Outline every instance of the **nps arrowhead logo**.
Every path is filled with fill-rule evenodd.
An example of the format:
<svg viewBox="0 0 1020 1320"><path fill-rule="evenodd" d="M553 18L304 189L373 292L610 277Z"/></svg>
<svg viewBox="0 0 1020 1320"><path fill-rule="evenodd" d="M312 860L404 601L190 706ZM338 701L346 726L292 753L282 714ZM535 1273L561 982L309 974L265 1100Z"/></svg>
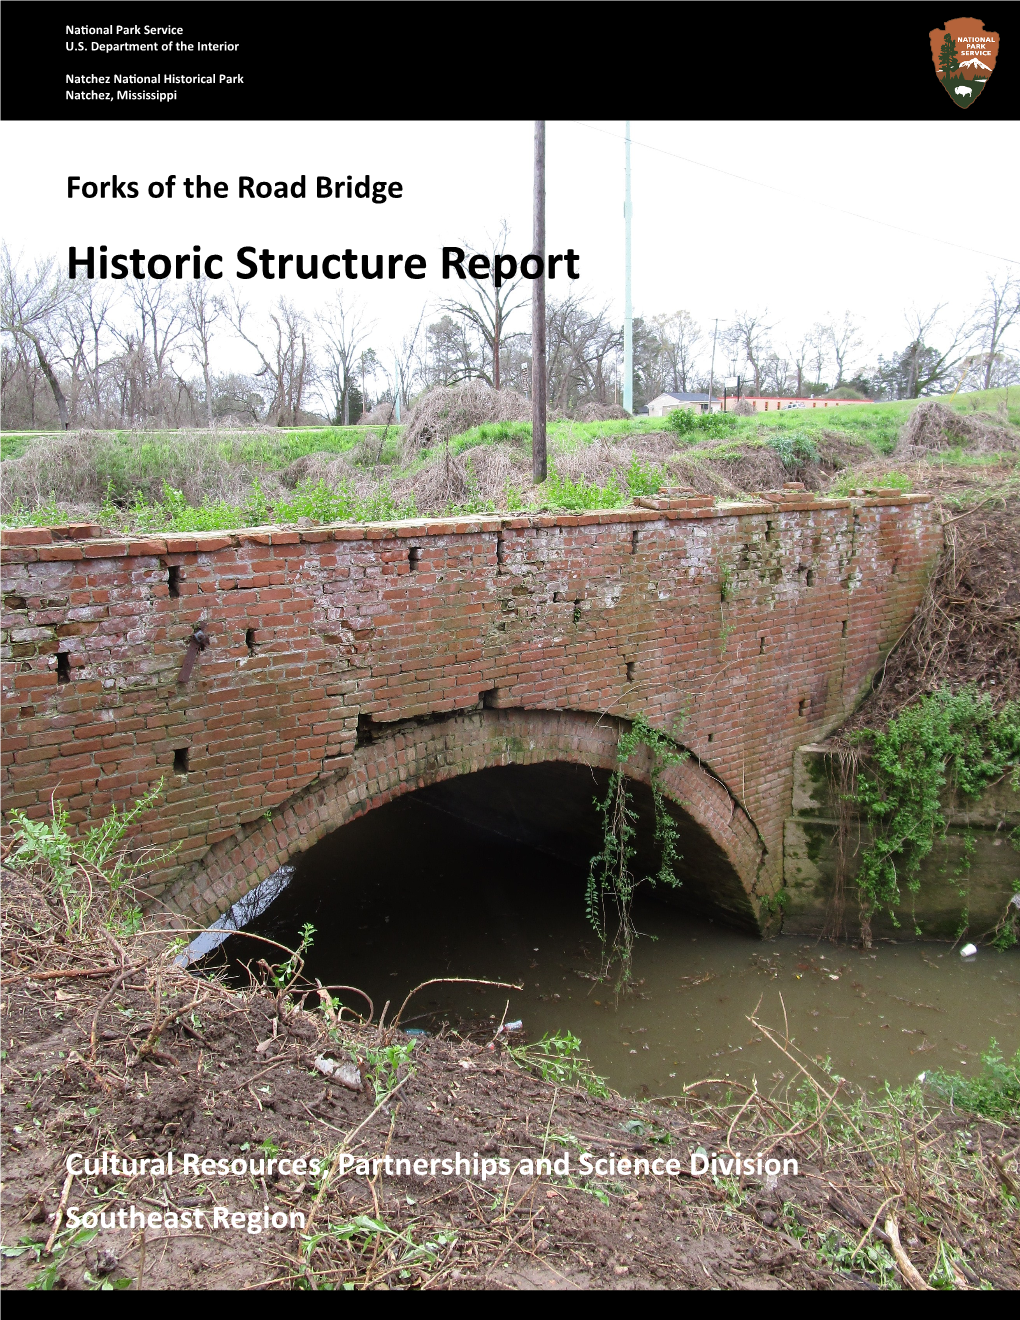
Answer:
<svg viewBox="0 0 1020 1320"><path fill-rule="evenodd" d="M954 103L962 108L967 108L975 103L985 88L995 66L999 45L999 34L985 31L982 21L971 18L961 18L947 22L944 28L936 28L929 33L932 55L937 77Z"/></svg>

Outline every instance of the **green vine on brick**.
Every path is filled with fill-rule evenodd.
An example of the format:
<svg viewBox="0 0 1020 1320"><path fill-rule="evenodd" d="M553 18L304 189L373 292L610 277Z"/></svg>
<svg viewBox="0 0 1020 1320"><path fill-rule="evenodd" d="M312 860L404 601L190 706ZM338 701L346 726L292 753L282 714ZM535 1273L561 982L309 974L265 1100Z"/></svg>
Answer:
<svg viewBox="0 0 1020 1320"><path fill-rule="evenodd" d="M857 881L861 907L862 937L870 945L870 917L883 907L897 926L896 908L902 903L902 887L915 896L920 888L920 867L938 840L944 840L948 829L943 803L947 789L966 799L975 799L985 787L1011 773L1011 787L1020 792L1020 702L1009 701L996 713L989 696L969 687L955 693L944 687L904 709L884 731L861 730L852 741L869 742L872 771L862 770L852 799L863 807L873 834L873 843L864 851ZM963 859L954 874L959 882L969 868L974 838L964 839Z"/></svg>
<svg viewBox="0 0 1020 1320"><path fill-rule="evenodd" d="M586 915L603 946L602 978L607 978L614 964L618 965L615 986L616 994L631 984L634 946L638 934L632 916L634 893L641 883L660 883L676 888L681 884L673 868L682 859L677 847L678 832L669 812L662 786L662 776L669 767L682 764L690 754L677 748L675 740L649 724L640 714L618 738L616 766L611 775L606 798L594 801L602 819L603 841L601 850L591 860L586 895ZM636 812L625 765L642 746L651 753L652 765L650 781L654 807L654 839L660 850L660 864L657 874L636 879L632 868L637 849ZM616 929L610 942L606 929L614 920ZM682 726L679 721L673 732L677 735Z"/></svg>

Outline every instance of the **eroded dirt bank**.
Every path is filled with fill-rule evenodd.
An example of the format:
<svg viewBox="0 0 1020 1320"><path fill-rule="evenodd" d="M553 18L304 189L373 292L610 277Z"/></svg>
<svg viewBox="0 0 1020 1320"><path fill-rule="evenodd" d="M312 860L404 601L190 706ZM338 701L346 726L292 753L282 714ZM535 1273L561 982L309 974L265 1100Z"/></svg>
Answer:
<svg viewBox="0 0 1020 1320"><path fill-rule="evenodd" d="M160 1290L276 1287L499 1288L868 1288L909 1284L911 1265L927 1280L948 1255L951 1287L1013 1287L1020 1283L1020 1259L1011 1210L1020 1127L901 1104L896 1113L873 1111L825 1074L768 1100L741 1088L697 1087L680 1107L604 1094L575 1058L517 1054L454 1034L416 1039L377 1023L343 1021L299 978L284 993L271 984L240 993L176 967L164 934L144 929L130 936L81 911L74 920L40 870L6 873L3 923L4 1285L9 1288L147 1287ZM700 1147L707 1152L798 1159L799 1176L691 1177L690 1156ZM344 1167L345 1152L360 1160L468 1159L471 1172L400 1174ZM581 1153L596 1159L678 1159L680 1175L583 1174ZM256 1162L242 1175L178 1171L184 1156ZM212 1226L216 1212L283 1216L285 1229ZM89 1230L86 1211L111 1218L134 1207L147 1226ZM67 1156L103 1157L108 1171L67 1179ZM571 1173L533 1174L522 1162L569 1157ZM268 950L281 986L300 970L281 949ZM514 1177L475 1174L474 1155L510 1165ZM164 1158L172 1148L179 1163L170 1177L139 1161ZM280 1169L280 1159L321 1159L321 1171ZM324 1056L347 1067L340 1080L315 1067ZM791 1046L790 1077L801 1067Z"/></svg>

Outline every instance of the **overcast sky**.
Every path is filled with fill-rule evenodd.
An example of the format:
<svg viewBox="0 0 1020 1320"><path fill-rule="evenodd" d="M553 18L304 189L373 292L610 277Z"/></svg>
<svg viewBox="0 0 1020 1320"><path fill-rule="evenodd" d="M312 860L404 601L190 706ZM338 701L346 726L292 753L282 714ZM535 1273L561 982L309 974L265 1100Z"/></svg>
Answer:
<svg viewBox="0 0 1020 1320"><path fill-rule="evenodd" d="M1016 168L1016 126L961 116L951 124L633 122L634 309L639 316L686 309L707 329L741 309L767 308L779 348L828 311L852 310L864 325L865 360L905 342L904 309L947 302L946 321L956 323L981 298L986 276L1020 259L1020 172ZM417 321L422 305L459 290L440 279L440 248L461 242L486 251L505 218L511 228L510 250L521 256L531 247L531 122L73 124L6 122L2 132L9 182L2 234L13 251L66 258L68 245L109 244L110 251L187 252L195 244L224 255L231 272L237 247L247 244L277 252L421 252L429 262L425 281L249 281L239 286L255 310L283 293L311 312L338 292L360 299L378 327L371 341L381 355ZM573 287L623 313L623 122L550 122L547 128L548 251L578 251L582 280L549 285L551 297ZM237 176L290 181L305 173L311 195L316 174L401 181L403 198L380 205L354 200L236 200ZM230 199L198 201L147 199L144 186L169 174L227 180ZM143 186L138 200L68 200L67 176L101 180L116 174ZM217 366L250 369L249 350L222 342Z"/></svg>

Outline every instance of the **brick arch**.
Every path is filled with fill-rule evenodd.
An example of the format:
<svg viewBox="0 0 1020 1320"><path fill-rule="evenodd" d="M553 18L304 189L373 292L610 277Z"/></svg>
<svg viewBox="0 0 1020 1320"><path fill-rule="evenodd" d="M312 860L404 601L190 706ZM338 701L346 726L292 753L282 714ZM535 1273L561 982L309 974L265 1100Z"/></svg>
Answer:
<svg viewBox="0 0 1020 1320"><path fill-rule="evenodd" d="M452 716L402 723L356 750L349 773L314 783L269 814L217 844L158 897L167 909L204 923L211 922L282 865L287 864L334 830L402 795L456 777L499 766L563 762L610 770L615 766L619 720L583 712L481 709ZM766 853L758 829L729 791L694 755L679 766L669 768L662 781L665 792L712 841L726 888L739 898L728 903L737 920L758 922L756 883ZM627 767L631 778L649 783L650 758L639 753Z"/></svg>

